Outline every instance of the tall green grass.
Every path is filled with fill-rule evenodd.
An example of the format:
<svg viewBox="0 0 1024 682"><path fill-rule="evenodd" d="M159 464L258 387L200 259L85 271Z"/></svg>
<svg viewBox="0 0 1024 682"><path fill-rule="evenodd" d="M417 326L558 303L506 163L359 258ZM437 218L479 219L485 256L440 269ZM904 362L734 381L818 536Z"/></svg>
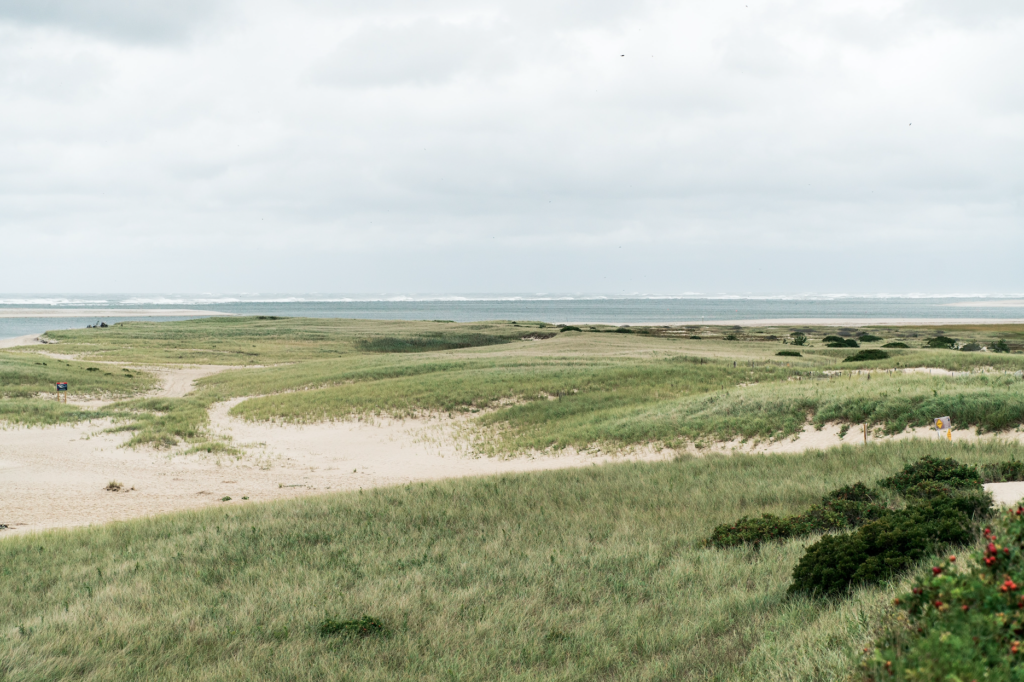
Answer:
<svg viewBox="0 0 1024 682"><path fill-rule="evenodd" d="M786 597L792 568L811 539L762 548L702 549L700 542L714 526L745 514L799 512L831 489L861 480L871 484L927 453L978 463L1024 456L1017 446L904 442L784 456L713 457L655 464L626 464L415 485L262 504L236 505L0 540L0 678L13 682L55 680L566 680L631 679L812 680L843 679L891 600L891 588L860 590L848 601L828 602ZM365 614L379 619L391 630L388 637L321 636L317 627L325 618L356 619Z"/></svg>

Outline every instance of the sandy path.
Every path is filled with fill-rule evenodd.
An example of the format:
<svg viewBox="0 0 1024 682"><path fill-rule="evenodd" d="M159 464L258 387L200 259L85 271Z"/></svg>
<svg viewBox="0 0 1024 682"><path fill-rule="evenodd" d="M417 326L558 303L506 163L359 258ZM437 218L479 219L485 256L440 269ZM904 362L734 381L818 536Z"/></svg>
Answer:
<svg viewBox="0 0 1024 682"><path fill-rule="evenodd" d="M46 529L99 523L210 505L239 504L334 491L357 489L447 478L592 465L610 461L664 459L672 453L643 452L627 457L593 456L576 454L506 460L466 457L444 433L451 424L414 420L378 424L344 423L306 427L248 424L227 415L230 404L221 404L212 409L213 429L246 446L244 457L183 455L119 448L129 435L100 433L105 423L0 431L0 523L10 526L5 535ZM128 492L108 492L104 487L114 479L135 490Z"/></svg>
<svg viewBox="0 0 1024 682"><path fill-rule="evenodd" d="M46 343L39 338L41 334L32 334L24 336L0 339L0 348L10 348L20 346L37 345L41 345Z"/></svg>
<svg viewBox="0 0 1024 682"><path fill-rule="evenodd" d="M473 457L455 433L466 418L450 419L333 423L304 426L248 423L228 415L236 400L211 408L211 431L229 438L244 450L243 456L187 455L119 448L131 435L101 433L110 423L105 421L58 427L0 429L0 523L10 526L2 535L97 523L212 505L232 505L334 491L351 490L438 479L596 465L614 461L661 460L676 456L672 451L641 447L628 454L581 453L569 449L556 456L542 455L505 460ZM808 425L796 438L764 443L726 442L705 449L689 448L694 455L713 452L790 453L863 442L863 432L856 425L840 440L838 424L817 431ZM154 395L182 397L192 390L194 381L227 368L202 366L178 368L153 368L162 378L162 387ZM954 441L1000 438L1024 441L1021 430L1012 433L980 436L972 431L954 431ZM934 431L924 427L899 434L894 439L922 438L939 439ZM112 479L123 483L130 492L111 492L104 489ZM881 434L869 433L869 441L883 440Z"/></svg>
<svg viewBox="0 0 1024 682"><path fill-rule="evenodd" d="M194 389L194 382L202 378L213 375L228 369L237 369L237 366L223 366L201 365L175 368L137 366L142 370L156 375L161 381L161 387L156 391L147 395L162 397L183 397Z"/></svg>

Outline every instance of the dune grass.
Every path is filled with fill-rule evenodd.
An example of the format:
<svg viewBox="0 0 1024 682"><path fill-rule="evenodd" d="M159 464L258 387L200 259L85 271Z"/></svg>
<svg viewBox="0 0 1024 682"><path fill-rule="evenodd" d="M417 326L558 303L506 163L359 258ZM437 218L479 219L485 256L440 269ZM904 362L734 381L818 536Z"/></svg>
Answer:
<svg viewBox="0 0 1024 682"><path fill-rule="evenodd" d="M703 549L700 542L714 526L746 513L796 514L833 488L859 481L873 483L927 453L976 464L1024 456L1022 447L1002 444L966 445L908 441L787 456L712 457L653 464L624 464L406 486L262 504L225 503L222 507L91 527L6 538L0 541L0 678L7 680L369 680L844 679L898 586L859 590L851 599L833 602L786 597L791 570L812 538L752 549ZM380 620L387 633L363 637L321 633L322 622L360 620L364 615Z"/></svg>
<svg viewBox="0 0 1024 682"><path fill-rule="evenodd" d="M917 349L894 350L889 360L843 363L856 350L823 348L821 340L834 332L850 336L855 330L820 328L800 330L810 338L800 357L775 357L792 332L782 328L746 329L702 328L700 342L688 338L693 329L635 326L626 333L604 325L566 333L544 323L499 321L475 323L246 318L213 318L165 323L132 322L107 328L53 332L61 352L125 362L210 362L240 367L200 380L198 392L177 401L121 400L103 412L119 419L118 429L135 432L130 445L168 446L208 440L206 409L217 401L250 396L231 412L246 419L305 423L385 414L394 416L485 411L466 433L480 451L491 454L573 446L618 448L653 442L674 446L708 440L782 438L799 432L808 422L877 423L888 433L928 422L939 412L953 416L956 425L992 430L1014 428L1024 421L1019 379L1010 376L1024 367L1024 355L919 349L926 338L944 332L988 342L997 335L1018 343L1024 335L1017 327L994 330L873 329L880 345L893 337L911 341ZM131 379L107 370L88 372L89 361L75 363L46 359L30 350L0 355L1 392L26 400L52 378L52 362L79 373L72 378L73 391L98 391L122 398L152 385L152 378L137 374ZM98 412L10 401L0 405L0 418L10 422L50 424L96 417ZM1004 378L888 377L879 372L910 366L1006 374ZM875 380L850 379L849 371L872 370ZM822 381L824 371L846 370L845 379ZM791 383L796 377L817 381Z"/></svg>
<svg viewBox="0 0 1024 682"><path fill-rule="evenodd" d="M73 396L118 397L133 395L153 388L157 380L152 374L125 366L100 365L70 360L61 360L30 353L0 352L0 398L31 398L43 394L56 395L55 383L59 381L68 382L68 394Z"/></svg>

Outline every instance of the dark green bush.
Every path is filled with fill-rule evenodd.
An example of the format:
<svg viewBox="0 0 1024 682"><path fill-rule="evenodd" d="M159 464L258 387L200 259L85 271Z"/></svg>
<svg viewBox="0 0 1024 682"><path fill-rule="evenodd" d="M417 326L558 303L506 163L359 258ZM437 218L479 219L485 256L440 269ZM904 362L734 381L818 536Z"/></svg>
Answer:
<svg viewBox="0 0 1024 682"><path fill-rule="evenodd" d="M991 350L997 353L1009 353L1010 349L1006 341L1001 339L992 345Z"/></svg>
<svg viewBox="0 0 1024 682"><path fill-rule="evenodd" d="M793 581L788 593L818 596L837 596L858 585L879 583L908 568L941 546L969 543L973 538L971 517L961 509L963 505L955 498L934 498L900 511L891 511L848 535L826 536L810 547L794 569Z"/></svg>
<svg viewBox="0 0 1024 682"><path fill-rule="evenodd" d="M804 536L814 533L838 531L859 526L868 521L879 518L886 512L885 506L875 501L868 488L860 483L831 492L824 497L821 504L813 506L803 514L785 517L766 514L759 518L744 517L732 524L726 524L716 527L706 543L711 546L722 548L745 544L757 547L764 542L775 541Z"/></svg>
<svg viewBox="0 0 1024 682"><path fill-rule="evenodd" d="M906 349L910 347L908 345L902 342L889 342L891 343L884 344L881 348L900 349Z"/></svg>
<svg viewBox="0 0 1024 682"><path fill-rule="evenodd" d="M804 333L796 332L791 335L792 339L791 344L798 346L802 346L806 344L808 339Z"/></svg>
<svg viewBox="0 0 1024 682"><path fill-rule="evenodd" d="M475 333L441 332L432 332L414 336L387 336L366 338L357 340L356 345L358 349L365 352L384 353L412 353L475 347L507 343L525 338L551 338L555 334L542 332L519 332L514 336L495 335Z"/></svg>
<svg viewBox="0 0 1024 682"><path fill-rule="evenodd" d="M926 340L926 347L940 349L950 349L955 348L957 341L954 339L944 336L940 336Z"/></svg>
<svg viewBox="0 0 1024 682"><path fill-rule="evenodd" d="M822 342L833 347L860 347L856 340L833 335L823 337ZM831 344L838 344L838 346L831 346Z"/></svg>
<svg viewBox="0 0 1024 682"><path fill-rule="evenodd" d="M829 493L824 499L845 500L857 502L869 502L874 501L876 495L872 493L871 489L861 482L857 483L837 489Z"/></svg>
<svg viewBox="0 0 1024 682"><path fill-rule="evenodd" d="M795 351L789 351L783 350L776 353L777 356L790 357L802 357L802 353Z"/></svg>
<svg viewBox="0 0 1024 682"><path fill-rule="evenodd" d="M582 329L578 327L569 325L566 325L559 330L562 332L566 332L573 331L582 332Z"/></svg>
<svg viewBox="0 0 1024 682"><path fill-rule="evenodd" d="M842 361L847 362L852 362L871 361L887 359L890 357L888 353L880 349L864 349L853 355L847 357Z"/></svg>
<svg viewBox="0 0 1024 682"><path fill-rule="evenodd" d="M961 346L959 350L966 352L977 352L981 350L981 345L975 342L970 342Z"/></svg>
<svg viewBox="0 0 1024 682"><path fill-rule="evenodd" d="M859 337L860 342L865 342L869 343L883 340L883 338L869 333L865 333Z"/></svg>
<svg viewBox="0 0 1024 682"><path fill-rule="evenodd" d="M695 335L694 335L689 338L692 340L701 340L702 337Z"/></svg>
<svg viewBox="0 0 1024 682"><path fill-rule="evenodd" d="M619 327L611 331L621 333L633 333L632 329L628 327Z"/></svg>
<svg viewBox="0 0 1024 682"><path fill-rule="evenodd" d="M906 466L902 471L877 483L878 487L885 488L904 495L911 494L921 483L932 482L943 483L954 489L980 489L983 480L976 468L961 463L951 458L942 459L926 456L915 462Z"/></svg>
<svg viewBox="0 0 1024 682"><path fill-rule="evenodd" d="M734 334L728 334L724 336L725 341L726 340L737 340L737 336Z"/></svg>
<svg viewBox="0 0 1024 682"><path fill-rule="evenodd" d="M895 603L903 613L867 653L862 664L866 679L929 680L1024 680L1021 645L1024 634L1024 524L1021 507L1001 514L984 534L984 550L971 553L972 562L957 562L955 555L938 562L918 578L911 592L900 596Z"/></svg>
<svg viewBox="0 0 1024 682"><path fill-rule="evenodd" d="M1020 481L1024 481L1024 461L1012 460L1003 462L986 464L980 467L980 474L981 478L984 483Z"/></svg>
<svg viewBox="0 0 1024 682"><path fill-rule="evenodd" d="M373 635L388 635L388 628L378 619L365 615L361 619L343 621L328 617L319 624L317 630L322 637L336 634L345 634L360 637L367 637Z"/></svg>

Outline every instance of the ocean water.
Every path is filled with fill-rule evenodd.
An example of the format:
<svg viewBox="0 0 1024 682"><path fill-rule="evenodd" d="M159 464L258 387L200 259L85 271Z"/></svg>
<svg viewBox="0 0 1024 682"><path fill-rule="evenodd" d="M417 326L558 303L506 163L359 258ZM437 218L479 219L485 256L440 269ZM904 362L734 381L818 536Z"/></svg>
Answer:
<svg viewBox="0 0 1024 682"><path fill-rule="evenodd" d="M102 321L109 324L130 319L132 309L189 310L247 315L263 315L338 318L477 321L488 320L535 320L553 323L661 324L713 322L728 320L807 318L846 319L892 318L921 319L927 318L1011 320L1024 319L1024 294L1002 295L878 295L874 296L830 295L759 296L691 294L675 296L615 296L555 294L465 295L415 295L167 294L32 294L0 295L0 311L6 315L28 309L88 309L124 311L127 316L43 317L0 317L0 339L58 329L79 328ZM190 319L185 317L142 318L151 321Z"/></svg>

